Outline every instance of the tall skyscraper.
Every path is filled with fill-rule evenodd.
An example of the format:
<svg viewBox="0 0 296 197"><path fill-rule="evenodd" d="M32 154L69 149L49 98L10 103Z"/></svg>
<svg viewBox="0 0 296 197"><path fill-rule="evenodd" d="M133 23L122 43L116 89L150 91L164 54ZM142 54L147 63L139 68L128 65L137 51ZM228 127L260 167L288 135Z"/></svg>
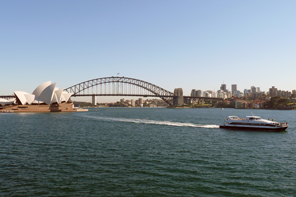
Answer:
<svg viewBox="0 0 296 197"><path fill-rule="evenodd" d="M196 96L197 89L196 91L196 89L192 89L191 94L191 96Z"/></svg>
<svg viewBox="0 0 296 197"><path fill-rule="evenodd" d="M232 84L231 89L232 94L236 93L234 92L237 91L237 84Z"/></svg>
<svg viewBox="0 0 296 197"><path fill-rule="evenodd" d="M221 84L220 89L221 90L226 91L226 84Z"/></svg>
<svg viewBox="0 0 296 197"><path fill-rule="evenodd" d="M256 90L259 94L261 92L260 87L256 87Z"/></svg>
<svg viewBox="0 0 296 197"><path fill-rule="evenodd" d="M252 94L257 92L257 88L255 86L251 86L251 90Z"/></svg>
<svg viewBox="0 0 296 197"><path fill-rule="evenodd" d="M202 90L197 90L196 95L196 96L201 97L202 95Z"/></svg>

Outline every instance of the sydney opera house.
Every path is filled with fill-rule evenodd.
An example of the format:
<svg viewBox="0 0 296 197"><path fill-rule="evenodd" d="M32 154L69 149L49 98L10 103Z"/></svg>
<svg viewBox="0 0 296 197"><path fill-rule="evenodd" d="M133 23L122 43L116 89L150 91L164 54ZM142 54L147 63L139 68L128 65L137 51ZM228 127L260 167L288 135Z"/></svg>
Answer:
<svg viewBox="0 0 296 197"><path fill-rule="evenodd" d="M56 83L51 84L51 80L47 82L43 83L36 88L31 94L26 92L20 91L15 91L14 94L15 98L7 100L0 98L0 112L63 112L84 111L88 111L76 108L75 108L73 103L71 102L70 98L72 94L65 91L56 87Z"/></svg>

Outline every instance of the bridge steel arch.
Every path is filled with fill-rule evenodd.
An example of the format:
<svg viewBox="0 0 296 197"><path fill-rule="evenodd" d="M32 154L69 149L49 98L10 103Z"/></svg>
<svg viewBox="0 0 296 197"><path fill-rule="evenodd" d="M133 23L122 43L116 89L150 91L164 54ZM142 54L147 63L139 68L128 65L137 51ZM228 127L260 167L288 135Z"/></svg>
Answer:
<svg viewBox="0 0 296 197"><path fill-rule="evenodd" d="M158 86L154 84L141 80L133 78L125 77L117 77L111 76L113 77L106 77L94 79L82 82L67 88L64 90L70 93L73 93L72 97L79 96L89 96L93 95L98 96L130 96L142 96L138 94L132 94L131 92L128 94L122 94L118 93L114 94L84 94L84 91L91 88L101 86L99 85L106 84L117 84L130 84L144 89L153 94L149 95L141 95L144 96L152 96L159 97L164 101L171 106L172 106L172 100L169 98L172 98L174 94L173 93Z"/></svg>

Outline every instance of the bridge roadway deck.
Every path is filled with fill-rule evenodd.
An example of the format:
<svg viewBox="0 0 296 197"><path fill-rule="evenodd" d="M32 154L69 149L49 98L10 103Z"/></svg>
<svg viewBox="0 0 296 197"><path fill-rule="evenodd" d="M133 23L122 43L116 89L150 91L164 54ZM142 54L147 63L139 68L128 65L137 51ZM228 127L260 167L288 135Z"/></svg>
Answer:
<svg viewBox="0 0 296 197"><path fill-rule="evenodd" d="M169 97L173 98L175 96L167 95L152 95L148 94L150 95L134 94L78 94L76 95L72 95L72 97L76 97L89 96L124 96L141 97L160 97L171 98ZM189 99L203 99L220 100L225 100L222 98L206 97L201 97L187 96L183 96L184 98Z"/></svg>
<svg viewBox="0 0 296 197"><path fill-rule="evenodd" d="M150 95L132 94L78 94L76 95L72 95L72 97L78 97L95 96L123 96L140 97L159 97L172 98L175 96L161 95ZM202 99L219 100L225 100L222 98L204 97L199 97L187 96L182 96L186 99ZM11 98L15 98L15 96L13 95L0 95L0 98L4 98L6 99Z"/></svg>

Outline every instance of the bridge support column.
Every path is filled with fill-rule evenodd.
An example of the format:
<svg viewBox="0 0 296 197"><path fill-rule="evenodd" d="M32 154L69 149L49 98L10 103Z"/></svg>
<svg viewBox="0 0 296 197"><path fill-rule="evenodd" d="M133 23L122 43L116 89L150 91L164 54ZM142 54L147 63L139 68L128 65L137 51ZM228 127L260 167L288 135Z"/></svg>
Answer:
<svg viewBox="0 0 296 197"><path fill-rule="evenodd" d="M173 105L176 106L183 106L184 104L183 92L182 88L175 88L174 92L173 101Z"/></svg>
<svg viewBox="0 0 296 197"><path fill-rule="evenodd" d="M94 95L92 95L92 104L95 105L97 104L96 96Z"/></svg>

